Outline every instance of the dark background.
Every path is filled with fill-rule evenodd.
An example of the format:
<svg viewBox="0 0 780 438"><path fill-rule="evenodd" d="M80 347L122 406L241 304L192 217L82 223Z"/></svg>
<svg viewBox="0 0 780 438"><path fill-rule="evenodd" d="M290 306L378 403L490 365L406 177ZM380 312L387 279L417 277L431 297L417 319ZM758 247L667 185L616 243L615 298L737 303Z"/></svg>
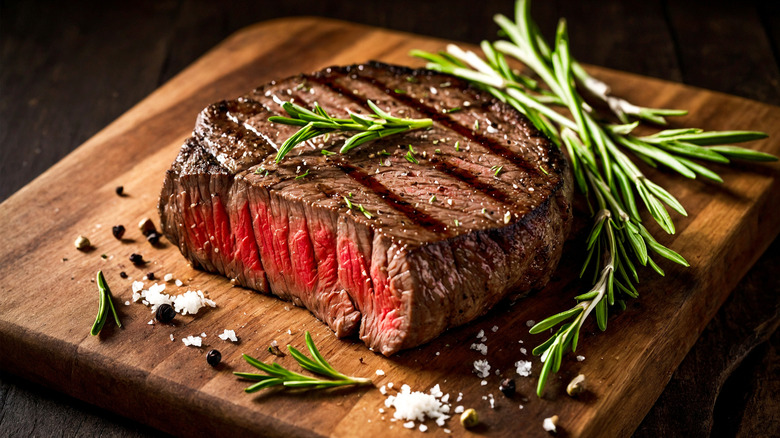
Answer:
<svg viewBox="0 0 780 438"><path fill-rule="evenodd" d="M494 13L512 14L512 1L326 1L316 2L300 0L222 2L165 0L124 2L73 1L69 2L0 1L0 201L6 199L230 34L247 25L274 18L297 15L324 16L470 43L495 37ZM531 11L545 34L551 37L558 17L568 18L574 56L583 62L665 79L780 105L780 1L630 1L536 0ZM702 334L637 432L635 436L780 436L780 370L778 363L780 308L780 239L775 241ZM0 372L0 436L151 436L160 432Z"/></svg>

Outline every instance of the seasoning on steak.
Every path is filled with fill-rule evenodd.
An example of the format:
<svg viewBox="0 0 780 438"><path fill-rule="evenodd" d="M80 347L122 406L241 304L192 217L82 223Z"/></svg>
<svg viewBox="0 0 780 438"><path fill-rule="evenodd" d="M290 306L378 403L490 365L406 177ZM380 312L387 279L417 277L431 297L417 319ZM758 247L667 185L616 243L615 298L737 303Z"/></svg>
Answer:
<svg viewBox="0 0 780 438"><path fill-rule="evenodd" d="M199 115L192 137L187 140L166 176L159 206L163 232L196 267L226 275L240 285L289 300L310 310L342 337L357 333L368 346L386 355L427 342L447 329L475 319L509 294L518 294L546 285L557 263L570 225L571 178L563 154L512 108L455 78L441 74L372 62L368 64L333 68L269 83L238 99L212 104ZM368 114L367 98L395 116L434 119L432 129L406 132L362 145L343 155L336 153L346 138L340 135L320 137L297 146L279 163L274 163L277 148L299 128L268 122L268 116L285 114L273 96L311 108L316 101L332 116L346 118L350 112ZM418 164L405 159L412 144ZM321 147L337 154L322 155Z"/></svg>

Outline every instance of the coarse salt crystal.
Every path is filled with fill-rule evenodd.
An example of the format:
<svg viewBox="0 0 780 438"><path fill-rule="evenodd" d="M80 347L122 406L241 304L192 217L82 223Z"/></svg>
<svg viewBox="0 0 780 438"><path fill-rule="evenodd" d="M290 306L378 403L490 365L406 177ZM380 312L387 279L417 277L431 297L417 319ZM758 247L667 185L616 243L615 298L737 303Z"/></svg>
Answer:
<svg viewBox="0 0 780 438"><path fill-rule="evenodd" d="M478 377L483 378L487 377L491 368L487 360L478 360L473 362L473 366L474 370L478 376Z"/></svg>
<svg viewBox="0 0 780 438"><path fill-rule="evenodd" d="M389 382L387 385L387 388L392 389L394 385L393 382Z"/></svg>
<svg viewBox="0 0 780 438"><path fill-rule="evenodd" d="M205 332L203 332L199 335L204 338L207 336Z"/></svg>
<svg viewBox="0 0 780 438"><path fill-rule="evenodd" d="M376 375L383 376L385 375L385 372L383 370L379 369L376 370Z"/></svg>
<svg viewBox="0 0 780 438"><path fill-rule="evenodd" d="M450 434L453 432L450 429L444 428L443 431L446 434Z"/></svg>
<svg viewBox="0 0 780 438"><path fill-rule="evenodd" d="M382 408L379 408L378 412L381 414L384 414L385 412L386 411Z"/></svg>
<svg viewBox="0 0 780 438"><path fill-rule="evenodd" d="M557 428L551 416L550 418L545 418L543 422L543 427L545 431L553 433L557 432Z"/></svg>
<svg viewBox="0 0 780 438"><path fill-rule="evenodd" d="M526 361L520 360L515 363L516 369L517 374L523 377L527 377L531 375L531 370L532 364L530 361Z"/></svg>
<svg viewBox="0 0 780 438"><path fill-rule="evenodd" d="M460 402L462 400L463 396L463 394L461 393L459 393L458 398L457 396L456 402Z"/></svg>
<svg viewBox="0 0 780 438"><path fill-rule="evenodd" d="M207 306L212 307L216 307L215 302L205 297L202 291L193 291L191 290L172 298L174 310L182 315L195 314L202 308Z"/></svg>
<svg viewBox="0 0 780 438"><path fill-rule="evenodd" d="M427 426L423 424L420 424L419 426L419 430L422 432L426 432L427 430Z"/></svg>
<svg viewBox="0 0 780 438"><path fill-rule="evenodd" d="M415 425L416 424L412 421L411 421L404 423L403 426L408 429L413 429Z"/></svg>
<svg viewBox="0 0 780 438"><path fill-rule="evenodd" d="M388 396L385 401L385 406L396 408L392 418L399 420L406 420L410 423L414 424L414 421L423 422L427 417L435 420L437 424L443 425L445 421L449 418L449 405L441 402L434 394L441 394L441 390L436 386L430 390L430 394L417 391L412 392L410 387L404 383L399 394Z"/></svg>
<svg viewBox="0 0 780 438"><path fill-rule="evenodd" d="M527 351L526 348L521 348L520 351L522 354L527 355Z"/></svg>
<svg viewBox="0 0 780 438"><path fill-rule="evenodd" d="M496 325L494 325L491 329L491 331L495 333L496 332L498 331L499 327Z"/></svg>
<svg viewBox="0 0 780 438"><path fill-rule="evenodd" d="M463 406L460 405L455 408L454 413L459 414L459 413L463 413L465 409L464 406Z"/></svg>
<svg viewBox="0 0 780 438"><path fill-rule="evenodd" d="M379 388L379 390L382 395L386 395L387 391L386 392L386 387L387 386L383 385Z"/></svg>
<svg viewBox="0 0 780 438"><path fill-rule="evenodd" d="M175 285L179 287L183 286L183 282L181 280L177 279L175 281Z"/></svg>
<svg viewBox="0 0 780 438"><path fill-rule="evenodd" d="M484 336L484 330L481 329L478 333L476 337L479 338L485 337Z"/></svg>
<svg viewBox="0 0 780 438"><path fill-rule="evenodd" d="M481 386L487 386L488 382L486 380L482 380L481 382Z"/></svg>
<svg viewBox="0 0 780 438"><path fill-rule="evenodd" d="M292 333L290 329L288 329L287 332L288 335L292 335Z"/></svg>
<svg viewBox="0 0 780 438"><path fill-rule="evenodd" d="M154 320L153 319L151 320L146 324L153 325L154 325Z"/></svg>
<svg viewBox="0 0 780 438"><path fill-rule="evenodd" d="M163 280L166 282L172 282L173 280L173 274L169 273L164 275Z"/></svg>
<svg viewBox="0 0 780 438"><path fill-rule="evenodd" d="M175 339L173 334L170 334L170 340L172 341L176 340Z"/></svg>
<svg viewBox="0 0 780 438"><path fill-rule="evenodd" d="M581 355L577 355L579 356L576 356L576 360L580 362L584 361L585 359L585 357Z"/></svg>
<svg viewBox="0 0 780 438"><path fill-rule="evenodd" d="M234 342L238 342L238 340L234 330L231 330L225 329L223 333L218 335L218 337L224 341L230 340L230 341Z"/></svg>
<svg viewBox="0 0 780 438"><path fill-rule="evenodd" d="M186 347L187 346L201 347L202 345L202 338L198 336L189 336L185 338L181 338Z"/></svg>
<svg viewBox="0 0 780 438"><path fill-rule="evenodd" d="M483 355L487 355L488 348L485 344L481 343L475 343L470 346L470 350L475 350L479 352Z"/></svg>
<svg viewBox="0 0 780 438"><path fill-rule="evenodd" d="M526 322L526 326L529 327L531 327L535 325L535 321L533 320L529 320Z"/></svg>
<svg viewBox="0 0 780 438"><path fill-rule="evenodd" d="M124 305L128 306L130 305L130 301L126 301L125 300Z"/></svg>
<svg viewBox="0 0 780 438"><path fill-rule="evenodd" d="M143 282L139 281L134 281L131 286L132 290L133 293L139 292L144 289L144 285Z"/></svg>

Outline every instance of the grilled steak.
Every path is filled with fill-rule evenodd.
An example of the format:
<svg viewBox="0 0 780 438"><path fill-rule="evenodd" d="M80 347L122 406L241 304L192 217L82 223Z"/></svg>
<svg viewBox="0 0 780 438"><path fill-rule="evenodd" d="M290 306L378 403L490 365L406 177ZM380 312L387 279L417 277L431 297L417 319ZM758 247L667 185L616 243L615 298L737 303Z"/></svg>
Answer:
<svg viewBox="0 0 780 438"><path fill-rule="evenodd" d="M562 154L515 110L459 80L439 73L375 63L332 68L267 84L238 99L212 104L199 115L192 137L186 141L165 179L159 207L163 232L196 267L226 275L240 285L289 300L310 310L342 337L357 333L366 344L386 355L427 342L447 329L473 320L511 293L518 294L546 285L559 259L570 224L571 177ZM268 122L269 115L285 115L273 96L311 108L316 101L333 117L348 117L349 112L368 114L367 98L395 116L434 119L432 129L406 132L362 145L345 154L323 155L320 148L337 152L346 137L332 134L297 146L278 164L273 163L277 147L299 128ZM411 144L418 164L406 159Z"/></svg>

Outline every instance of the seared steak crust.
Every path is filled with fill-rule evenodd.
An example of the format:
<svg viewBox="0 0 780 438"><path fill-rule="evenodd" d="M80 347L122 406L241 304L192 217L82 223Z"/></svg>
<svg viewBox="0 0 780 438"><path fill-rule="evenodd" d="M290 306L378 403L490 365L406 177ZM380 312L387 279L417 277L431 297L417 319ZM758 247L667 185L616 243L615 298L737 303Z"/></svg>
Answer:
<svg viewBox="0 0 780 438"><path fill-rule="evenodd" d="M514 109L457 79L437 73L373 62L345 67L336 67L267 84L238 99L215 103L201 112L192 135L167 173L159 204L163 233L196 267L226 275L242 286L278 296L306 307L341 336L357 333L366 344L386 355L425 343L447 329L473 320L511 293L520 294L545 285L558 262L570 223L571 178L563 154ZM397 117L434 118L434 128L396 135L359 146L346 154L322 155L320 148L337 152L345 137L336 134L299 145L278 164L274 162L277 147L298 128L268 122L268 116L284 113L273 97L311 107L317 101L333 117L348 117L349 112L368 114L367 98ZM418 164L404 158L411 144Z"/></svg>

